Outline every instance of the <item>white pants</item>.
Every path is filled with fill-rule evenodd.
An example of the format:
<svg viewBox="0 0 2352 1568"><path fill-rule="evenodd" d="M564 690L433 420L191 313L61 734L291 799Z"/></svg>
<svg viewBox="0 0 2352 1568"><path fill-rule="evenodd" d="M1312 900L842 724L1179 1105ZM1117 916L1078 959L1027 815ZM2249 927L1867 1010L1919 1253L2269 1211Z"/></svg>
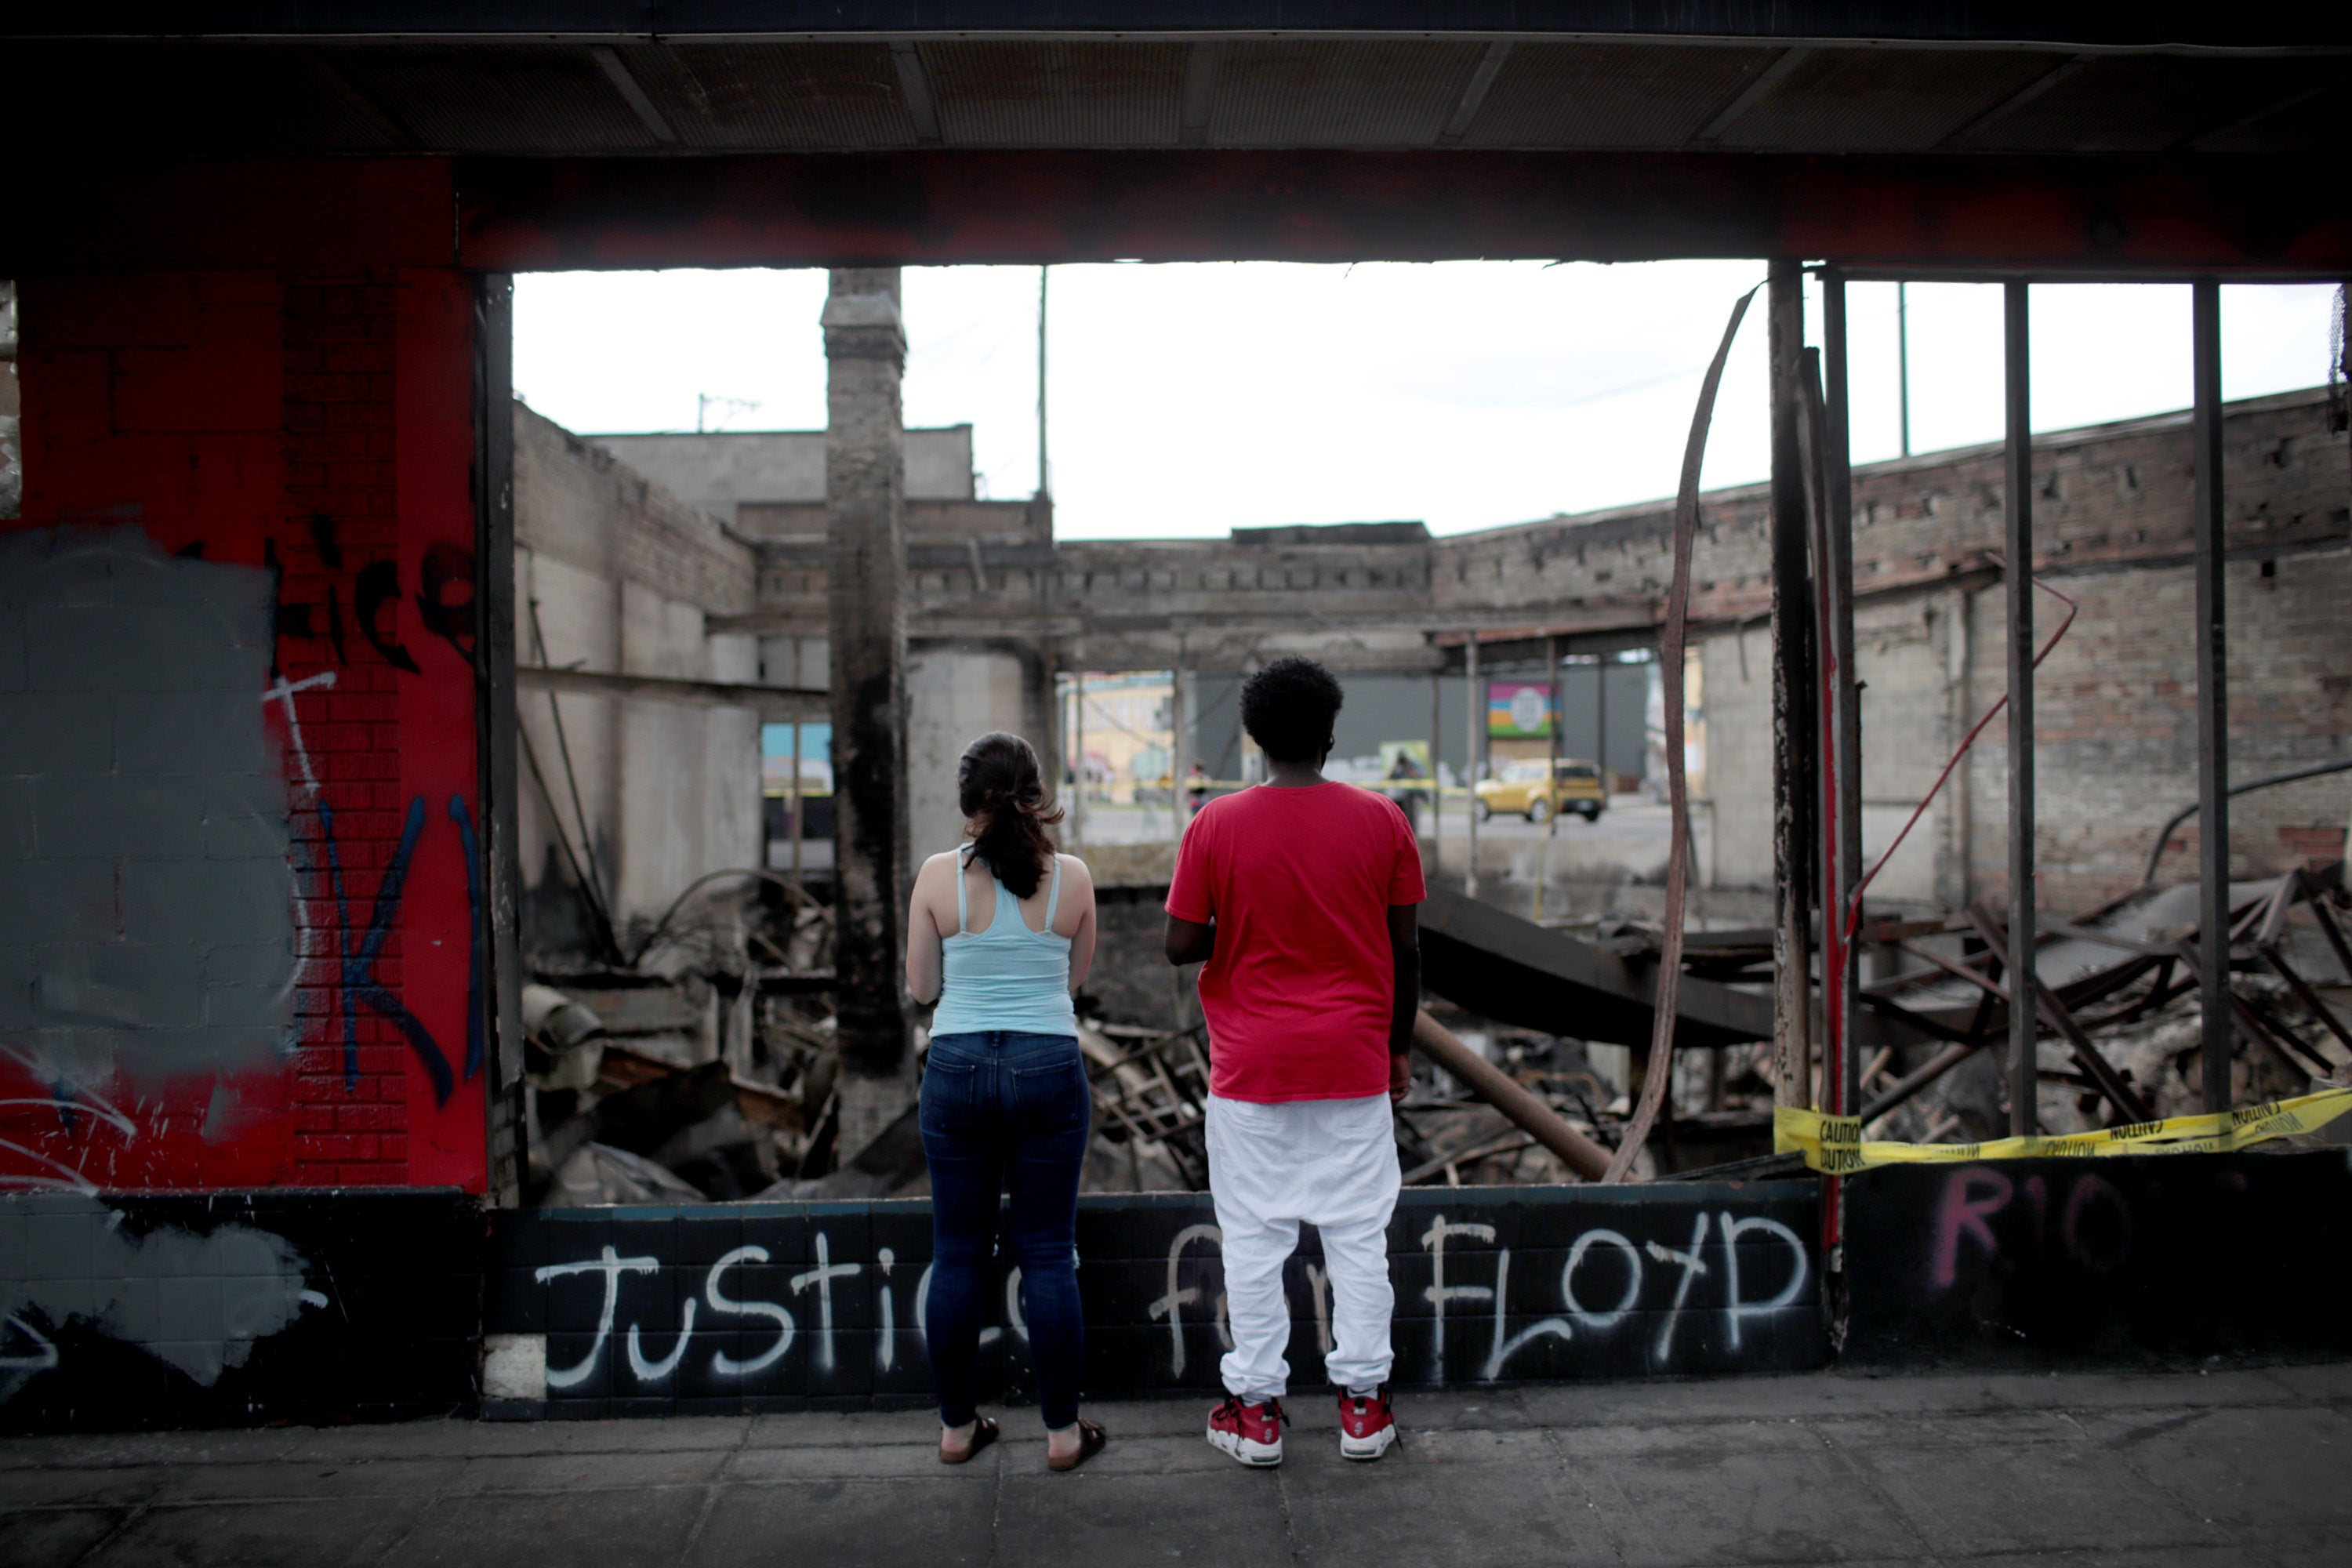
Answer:
<svg viewBox="0 0 2352 1568"><path fill-rule="evenodd" d="M1279 1397L1286 1391L1291 1311L1283 1289L1283 1267L1297 1245L1301 1220L1317 1226L1328 1276L1333 1349L1324 1358L1328 1380L1342 1389L1374 1389L1390 1376L1392 1296L1385 1234L1402 1184L1390 1102L1384 1094L1360 1099L1263 1104L1209 1097L1205 1127L1212 1194L1220 1227L1229 1322L1234 1346L1220 1363L1224 1388L1250 1401Z"/></svg>

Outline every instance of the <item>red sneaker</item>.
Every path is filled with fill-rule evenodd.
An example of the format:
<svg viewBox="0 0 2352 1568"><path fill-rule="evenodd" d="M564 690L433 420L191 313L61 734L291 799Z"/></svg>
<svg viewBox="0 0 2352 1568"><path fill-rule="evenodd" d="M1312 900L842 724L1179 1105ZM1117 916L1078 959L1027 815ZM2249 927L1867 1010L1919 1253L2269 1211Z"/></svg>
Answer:
<svg viewBox="0 0 2352 1568"><path fill-rule="evenodd" d="M1344 1459L1366 1462L1377 1460L1399 1440L1387 1384L1383 1384L1370 1398L1356 1396L1342 1391L1339 1399L1340 1450Z"/></svg>
<svg viewBox="0 0 2352 1568"><path fill-rule="evenodd" d="M1282 1460L1282 1426L1286 1418L1277 1399L1252 1405L1231 1394L1211 1413L1206 1436L1210 1444L1246 1465L1259 1467L1277 1466Z"/></svg>

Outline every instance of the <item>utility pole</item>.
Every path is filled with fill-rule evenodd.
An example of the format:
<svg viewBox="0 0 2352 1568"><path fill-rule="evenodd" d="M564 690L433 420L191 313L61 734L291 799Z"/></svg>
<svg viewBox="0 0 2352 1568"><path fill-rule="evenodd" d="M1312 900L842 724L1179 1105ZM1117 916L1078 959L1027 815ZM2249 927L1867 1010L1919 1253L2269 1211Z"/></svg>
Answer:
<svg viewBox="0 0 2352 1568"><path fill-rule="evenodd" d="M1039 271L1037 332L1036 415L1037 458L1037 495L1042 498L1051 496L1048 455L1047 425L1047 315L1049 267L1041 266Z"/></svg>
<svg viewBox="0 0 2352 1568"><path fill-rule="evenodd" d="M1898 404L1899 411L1901 455L1906 458L1912 454L1911 440L1907 339L1907 282L1897 281Z"/></svg>

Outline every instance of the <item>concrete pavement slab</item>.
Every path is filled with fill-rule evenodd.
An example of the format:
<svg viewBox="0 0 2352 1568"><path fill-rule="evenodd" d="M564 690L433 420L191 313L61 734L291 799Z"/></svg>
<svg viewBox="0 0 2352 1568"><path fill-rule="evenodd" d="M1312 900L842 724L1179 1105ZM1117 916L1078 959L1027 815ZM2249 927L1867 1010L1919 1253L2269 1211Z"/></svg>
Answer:
<svg viewBox="0 0 2352 1568"><path fill-rule="evenodd" d="M87 1562L93 1568L142 1568L161 1563L192 1568L257 1568L261 1565L380 1562L409 1534L427 1507L427 1498L407 1499L342 1499L257 1502L229 1506L204 1504L143 1507Z"/></svg>
<svg viewBox="0 0 2352 1568"><path fill-rule="evenodd" d="M2278 1568L2352 1561L2352 1373L2334 1368L2074 1376L1786 1377L1622 1386L1522 1387L1402 1398L1405 1445L1376 1466L1348 1466L1337 1454L1334 1404L1318 1394L1295 1398L1286 1464L1273 1472L1243 1469L1201 1440L1207 1398L1096 1404L1113 1446L1075 1476L1047 1473L1032 1409L996 1408L1007 1439L969 1467L940 1467L929 1411L535 1424L437 1420L380 1427L10 1438L0 1446L0 1564L200 1563L253 1564L592 1562L599 1568L783 1561L841 1568L1041 1561L1325 1564L1372 1555L1383 1563L1715 1564L2106 1563L2197 1568L2224 1563Z"/></svg>
<svg viewBox="0 0 2352 1568"><path fill-rule="evenodd" d="M936 1442L938 1428L936 1413L928 1409L912 1411L814 1412L737 1418L734 1424L739 1438L746 1447L793 1446L835 1447L866 1444L898 1444L913 1441ZM1009 1435L1022 1420L1023 1411L987 1407L987 1412L1003 1424ZM745 1419L750 1423L750 1436L740 1436ZM1036 1419L1031 1411L1027 1424L1034 1426Z"/></svg>
<svg viewBox="0 0 2352 1568"><path fill-rule="evenodd" d="M1287 1525L1280 1471L1253 1471L1228 1461L1225 1474L1125 1475L1095 1472L1088 1467L1066 1474L1005 1472L998 1497L995 1561L1006 1563L1070 1563L1109 1565L1213 1563L1219 1568L1266 1568L1296 1562Z"/></svg>
<svg viewBox="0 0 2352 1568"><path fill-rule="evenodd" d="M0 1510L56 1506L133 1504L149 1500L163 1484L173 1468L156 1465L100 1468L15 1465L0 1468Z"/></svg>
<svg viewBox="0 0 2352 1568"><path fill-rule="evenodd" d="M77 1465L93 1468L157 1462L237 1462L275 1460L314 1438L313 1428L268 1428L194 1431L151 1431L101 1434L14 1435L0 1438L0 1470L20 1464ZM447 1421L417 1424L443 1435L437 1440L446 1445ZM395 1432L409 1429L399 1426L353 1429L375 1432Z"/></svg>
<svg viewBox="0 0 2352 1568"><path fill-rule="evenodd" d="M370 1560L392 1568L422 1568L428 1564L479 1564L577 1562L603 1564L676 1563L684 1553L710 1498L707 1487L693 1486L566 1492L549 1506L520 1506L512 1495L489 1494L436 1500L406 1537ZM252 1563L278 1561L254 1557Z"/></svg>
<svg viewBox="0 0 2352 1568"><path fill-rule="evenodd" d="M992 1475L982 1484L912 1488L900 1481L877 1480L731 1486L719 1490L688 1552L679 1561L703 1568L737 1568L754 1563L822 1564L824 1568L976 1568L990 1562L997 1490ZM1062 1554L1056 1561L1080 1561Z"/></svg>
<svg viewBox="0 0 2352 1568"><path fill-rule="evenodd" d="M208 1464L152 1468L158 1479L152 1496L155 1502L173 1504L267 1500L295 1500L312 1498L430 1497L452 1485L467 1469L467 1460L454 1457L443 1458L424 1458L350 1463L290 1461L270 1464Z"/></svg>
<svg viewBox="0 0 2352 1568"><path fill-rule="evenodd" d="M656 1487L694 1486L714 1480L730 1457L728 1451L712 1448L643 1452L475 1457L465 1462L462 1472L446 1489L452 1495L504 1492L579 1494Z"/></svg>
<svg viewBox="0 0 2352 1568"><path fill-rule="evenodd" d="M1370 1559L1387 1563L1614 1563L1618 1555L1595 1510L1570 1482L1557 1453L1540 1431L1417 1431L1376 1464L1351 1463L1339 1457L1336 1436L1318 1434L1312 1444L1287 1442L1283 1478L1298 1563L1338 1566Z"/></svg>
<svg viewBox="0 0 2352 1568"><path fill-rule="evenodd" d="M1917 1411L1894 1415L1812 1415L1797 1423L1833 1448L1855 1452L1874 1451L1891 1447L1928 1448L2046 1444L2081 1444L2087 1440L2075 1414L2063 1409Z"/></svg>
<svg viewBox="0 0 2352 1568"><path fill-rule="evenodd" d="M1803 1431L1804 1446L1734 1447L1721 1443L1648 1444L1639 1452L1611 1453L1591 1447L1569 1452L1573 1472L1603 1515L1626 1563L1692 1568L1697 1564L1800 1563L1932 1558L1931 1544L1869 1486L1855 1468ZM1762 1435L1777 1429L1765 1422L1751 1430Z"/></svg>
<svg viewBox="0 0 2352 1568"><path fill-rule="evenodd" d="M951 1480L964 1476L992 1473L1000 1458L996 1449L986 1449L961 1467L941 1464L935 1441L840 1446L791 1445L743 1449L726 1458L719 1477L724 1484L898 1479Z"/></svg>
<svg viewBox="0 0 2352 1568"><path fill-rule="evenodd" d="M2093 1445L1990 1442L1973 1447L1891 1447L1856 1453L1852 1458L1877 1492L1890 1499L1939 1556L1968 1557L2002 1551L2145 1550L2222 1544L2221 1533Z"/></svg>
<svg viewBox="0 0 2352 1568"><path fill-rule="evenodd" d="M66 1568L81 1561L96 1545L116 1531L131 1511L128 1508L60 1509L0 1515L0 1561L16 1568Z"/></svg>
<svg viewBox="0 0 2352 1568"><path fill-rule="evenodd" d="M294 1461L356 1460L457 1453L463 1456L621 1453L733 1449L745 1442L746 1418L679 1417L656 1421L611 1422L484 1422L437 1420L300 1430L284 1451Z"/></svg>
<svg viewBox="0 0 2352 1568"><path fill-rule="evenodd" d="M2332 1407L2282 1409L2223 1409L2134 1419L2110 1415L2084 1420L2085 1430L2141 1477L2160 1487L2190 1512L2225 1526L2257 1527L2272 1523L2325 1526L2344 1531L2347 1559L2352 1559L2352 1489L2344 1483L2352 1458L2352 1416Z"/></svg>

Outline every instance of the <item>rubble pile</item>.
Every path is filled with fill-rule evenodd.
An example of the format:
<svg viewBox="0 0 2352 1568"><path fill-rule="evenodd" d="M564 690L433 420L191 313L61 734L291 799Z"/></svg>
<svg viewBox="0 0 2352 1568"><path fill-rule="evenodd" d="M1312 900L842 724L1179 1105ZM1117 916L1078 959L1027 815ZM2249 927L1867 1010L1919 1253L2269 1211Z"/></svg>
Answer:
<svg viewBox="0 0 2352 1568"><path fill-rule="evenodd" d="M750 914L739 904L719 903L698 922L675 929L667 920L638 943L635 962L587 970L543 971L523 994L529 1199L543 1206L734 1200L782 1194L835 1173L839 1059L830 1002L830 910L804 897Z"/></svg>

